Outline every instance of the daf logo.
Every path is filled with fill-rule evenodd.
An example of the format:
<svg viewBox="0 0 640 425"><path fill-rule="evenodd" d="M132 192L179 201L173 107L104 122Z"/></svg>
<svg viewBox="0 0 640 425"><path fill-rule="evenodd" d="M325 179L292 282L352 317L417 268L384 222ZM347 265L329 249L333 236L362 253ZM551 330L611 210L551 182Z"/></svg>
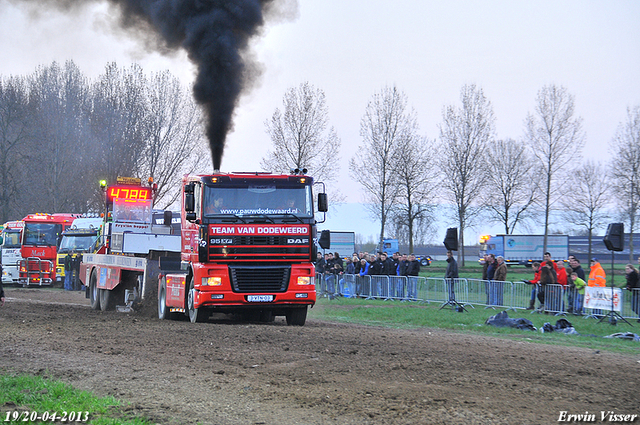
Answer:
<svg viewBox="0 0 640 425"><path fill-rule="evenodd" d="M288 244L307 244L308 242L308 238L288 238L287 241Z"/></svg>

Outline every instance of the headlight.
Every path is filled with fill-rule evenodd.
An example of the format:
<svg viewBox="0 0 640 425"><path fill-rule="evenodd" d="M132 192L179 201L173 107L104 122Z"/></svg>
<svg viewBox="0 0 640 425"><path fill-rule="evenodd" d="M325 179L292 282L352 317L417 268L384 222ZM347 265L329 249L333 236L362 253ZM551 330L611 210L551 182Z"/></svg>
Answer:
<svg viewBox="0 0 640 425"><path fill-rule="evenodd" d="M315 284L314 279L315 281L315 277L305 276L299 276L297 282L298 285L313 285Z"/></svg>
<svg viewBox="0 0 640 425"><path fill-rule="evenodd" d="M221 277L203 277L202 280L202 285L207 286L221 286L222 282L222 281Z"/></svg>

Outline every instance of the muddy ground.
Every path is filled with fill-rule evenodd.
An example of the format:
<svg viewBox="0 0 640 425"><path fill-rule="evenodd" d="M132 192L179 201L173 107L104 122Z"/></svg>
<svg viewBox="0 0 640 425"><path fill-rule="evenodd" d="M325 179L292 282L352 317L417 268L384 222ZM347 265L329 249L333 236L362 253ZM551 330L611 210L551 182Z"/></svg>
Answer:
<svg viewBox="0 0 640 425"><path fill-rule="evenodd" d="M637 356L512 341L490 337L461 335L432 329L402 330L333 323L309 319L304 327L287 327L283 317L270 324L252 324L215 316L207 323L193 324L187 321L162 321L139 314L92 311L83 293L46 289L6 288L7 302L0 310L0 372L30 372L55 377L101 396L111 395L131 404L130 409L162 424L556 424L563 410L568 415L590 413L601 423L601 411L640 415L640 351Z"/></svg>

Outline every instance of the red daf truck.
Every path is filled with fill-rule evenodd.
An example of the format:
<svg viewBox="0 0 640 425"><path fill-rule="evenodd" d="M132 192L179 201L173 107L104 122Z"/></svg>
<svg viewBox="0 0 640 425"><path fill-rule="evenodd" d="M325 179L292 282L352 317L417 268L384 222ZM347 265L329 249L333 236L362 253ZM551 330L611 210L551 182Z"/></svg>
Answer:
<svg viewBox="0 0 640 425"><path fill-rule="evenodd" d="M305 324L308 308L316 303L314 261L316 257L314 239L316 235L316 223L314 211L313 179L299 172L289 175L254 173L221 173L185 176L182 183L181 250L179 261L170 258L160 259L161 272L158 283L158 314L161 319L172 319L181 313L187 315L192 322L206 321L212 312L237 313L266 322L272 321L275 316L285 316L287 324L301 326ZM321 192L318 196L318 211L325 212L327 208L327 196Z"/></svg>
<svg viewBox="0 0 640 425"><path fill-rule="evenodd" d="M62 236L63 231L70 227L79 214L50 214L38 213L29 215L22 219L24 225L22 234L21 253L22 258L19 264L19 283L25 286L48 286L56 282L56 265L57 252Z"/></svg>

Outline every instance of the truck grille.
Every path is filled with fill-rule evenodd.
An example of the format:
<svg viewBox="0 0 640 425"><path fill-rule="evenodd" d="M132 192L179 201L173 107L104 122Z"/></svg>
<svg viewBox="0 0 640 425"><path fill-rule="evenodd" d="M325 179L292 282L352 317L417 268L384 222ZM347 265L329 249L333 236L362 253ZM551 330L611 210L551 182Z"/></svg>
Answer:
<svg viewBox="0 0 640 425"><path fill-rule="evenodd" d="M285 292L288 287L290 272L290 267L274 266L256 266L252 267L244 266L229 266L231 283L234 292L250 293L273 292Z"/></svg>
<svg viewBox="0 0 640 425"><path fill-rule="evenodd" d="M213 243L209 246L209 257L211 261L283 261L299 260L300 261L310 261L310 245L307 238L306 242L301 239L287 236L233 236L229 238L222 238L220 243ZM219 239L212 238L215 242Z"/></svg>

